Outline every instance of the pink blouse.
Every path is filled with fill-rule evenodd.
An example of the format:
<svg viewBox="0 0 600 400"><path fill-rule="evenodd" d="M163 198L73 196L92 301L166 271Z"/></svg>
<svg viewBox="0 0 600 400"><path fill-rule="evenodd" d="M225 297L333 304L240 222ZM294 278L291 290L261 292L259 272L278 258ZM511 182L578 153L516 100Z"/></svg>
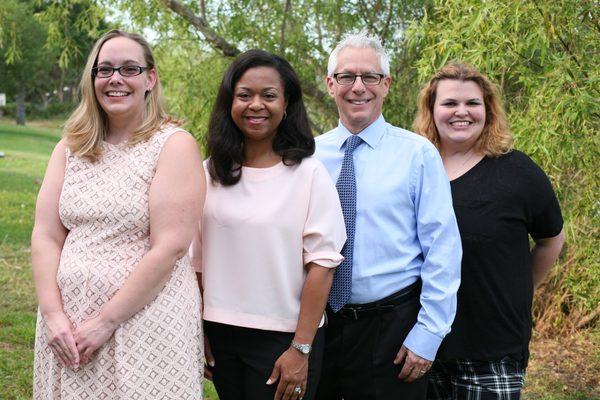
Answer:
<svg viewBox="0 0 600 400"><path fill-rule="evenodd" d="M304 266L311 262L324 267L333 268L339 265L343 259L340 252L346 239L345 226L337 192L329 175L322 164L314 158L306 158L299 165L289 166L280 163L268 168L242 167L242 179L235 185L226 187L213 183L207 172L207 193L202 223L202 266L204 307L203 316L205 320L243 327L288 332L295 332L300 309L300 300L306 273Z"/></svg>

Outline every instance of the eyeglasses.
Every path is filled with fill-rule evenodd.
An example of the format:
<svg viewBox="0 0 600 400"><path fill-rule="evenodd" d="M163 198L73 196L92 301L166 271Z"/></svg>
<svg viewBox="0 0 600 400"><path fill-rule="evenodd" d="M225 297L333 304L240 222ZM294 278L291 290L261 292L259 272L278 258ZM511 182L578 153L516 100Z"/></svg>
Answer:
<svg viewBox="0 0 600 400"><path fill-rule="evenodd" d="M122 77L131 77L136 76L141 74L145 71L152 68L133 65L126 65L124 66L116 67L104 66L96 67L92 68L92 76L99 78L106 78L111 77L117 70Z"/></svg>
<svg viewBox="0 0 600 400"><path fill-rule="evenodd" d="M349 73L334 73L333 76L338 84L343 85L353 85L355 82L357 77L360 77L364 85L371 86L379 85L382 79L386 75L378 73L353 74Z"/></svg>

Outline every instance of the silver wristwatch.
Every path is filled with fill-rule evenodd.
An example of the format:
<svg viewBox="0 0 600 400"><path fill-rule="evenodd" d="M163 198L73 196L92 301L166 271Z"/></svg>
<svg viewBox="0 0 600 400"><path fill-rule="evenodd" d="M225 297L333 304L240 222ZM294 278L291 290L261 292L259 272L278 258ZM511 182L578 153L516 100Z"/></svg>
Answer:
<svg viewBox="0 0 600 400"><path fill-rule="evenodd" d="M290 346L294 348L304 355L309 355L311 351L312 347L310 344L303 344L296 342L293 339Z"/></svg>

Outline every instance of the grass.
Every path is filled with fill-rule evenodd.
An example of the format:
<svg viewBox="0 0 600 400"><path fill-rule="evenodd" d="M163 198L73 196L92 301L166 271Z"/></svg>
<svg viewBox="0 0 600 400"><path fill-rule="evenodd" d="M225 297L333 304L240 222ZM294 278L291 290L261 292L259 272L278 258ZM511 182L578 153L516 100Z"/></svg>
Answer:
<svg viewBox="0 0 600 400"><path fill-rule="evenodd" d="M36 302L30 269L29 239L33 223L35 200L49 156L55 144L60 138L59 121L45 121L30 123L28 127L17 127L10 121L0 119L0 150L6 154L0 161L0 287L2 291L0 298L0 399L31 399L33 351L36 315ZM600 333L596 330L558 338L533 337L532 354L524 396L524 400L577 400L600 399L600 382L596 371L600 371ZM217 396L211 383L205 384L205 399L216 400Z"/></svg>

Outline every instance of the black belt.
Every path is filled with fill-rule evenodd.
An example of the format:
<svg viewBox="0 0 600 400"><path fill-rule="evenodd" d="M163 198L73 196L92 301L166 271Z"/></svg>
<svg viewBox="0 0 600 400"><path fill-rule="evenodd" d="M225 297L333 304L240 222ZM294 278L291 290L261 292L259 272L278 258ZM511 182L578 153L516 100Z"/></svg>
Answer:
<svg viewBox="0 0 600 400"><path fill-rule="evenodd" d="M368 315L383 312L390 311L399 305L404 303L408 300L412 299L420 295L421 281L419 278L417 281L407 287L380 300L373 302L362 304L347 304L335 314L343 317L357 320Z"/></svg>

